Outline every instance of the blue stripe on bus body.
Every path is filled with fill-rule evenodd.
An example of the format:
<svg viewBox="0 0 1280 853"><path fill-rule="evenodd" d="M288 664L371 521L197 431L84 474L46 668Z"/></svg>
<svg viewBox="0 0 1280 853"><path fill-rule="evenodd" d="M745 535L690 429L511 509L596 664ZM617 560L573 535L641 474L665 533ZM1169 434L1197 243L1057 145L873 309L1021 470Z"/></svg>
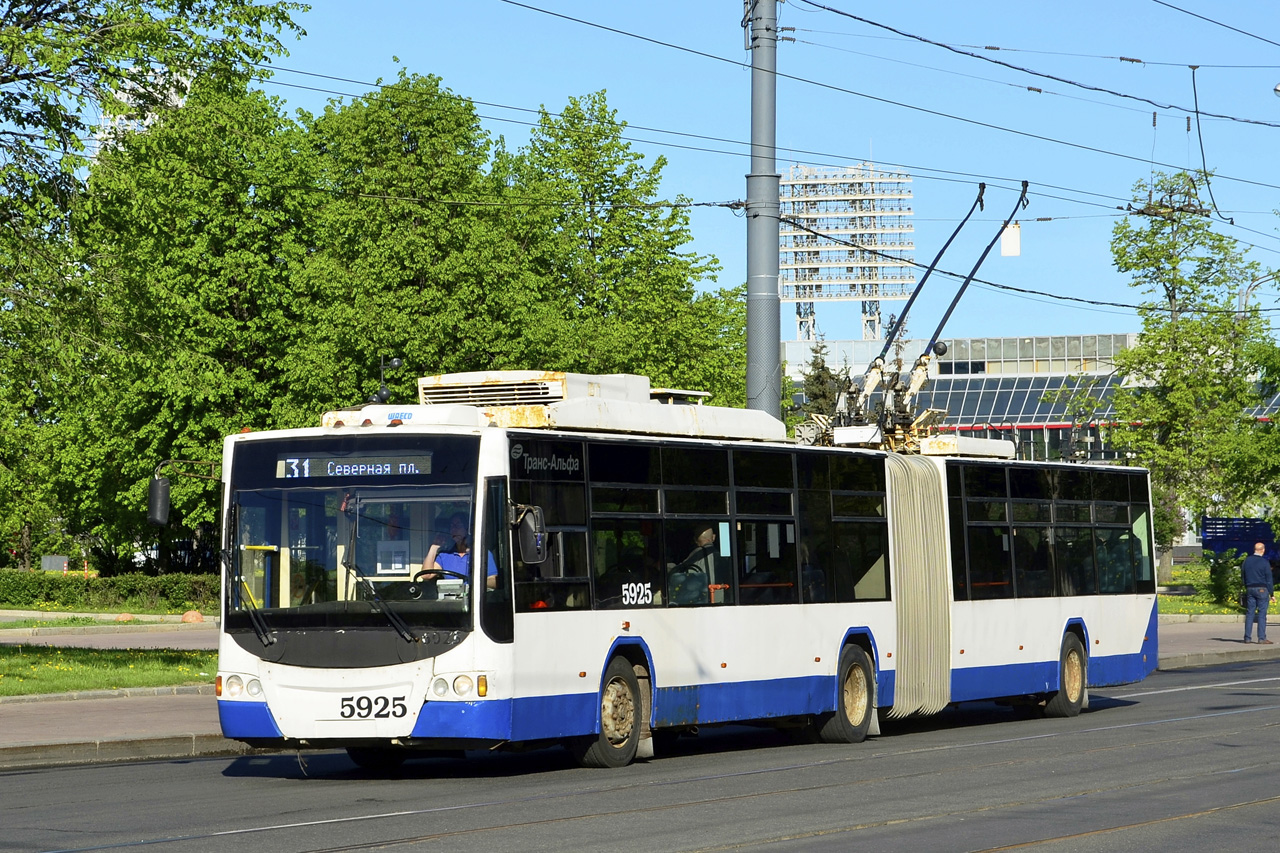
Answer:
<svg viewBox="0 0 1280 853"><path fill-rule="evenodd" d="M411 736L425 738L440 737L508 739L516 741L567 737L598 732L599 697L594 693L471 702L427 702L422 708ZM812 677L657 689L653 698L654 724L659 727L702 724L807 714L833 710L831 677Z"/></svg>
<svg viewBox="0 0 1280 853"><path fill-rule="evenodd" d="M968 668L953 670L951 680L951 702L957 702L1054 692L1059 689L1059 661L1044 661L1021 664ZM1151 659L1144 661L1144 652L1109 656L1093 656L1088 659L1087 681L1090 687L1111 686L1139 681L1150 671Z"/></svg>
<svg viewBox="0 0 1280 853"><path fill-rule="evenodd" d="M810 676L747 682L710 684L657 689L653 701L655 726L693 725L736 720L762 719L818 713L834 710L834 679L828 676Z"/></svg>
<svg viewBox="0 0 1280 853"><path fill-rule="evenodd" d="M224 737L232 739L265 738L282 738L283 736L270 710L265 702L229 701L219 699L217 703L220 724Z"/></svg>

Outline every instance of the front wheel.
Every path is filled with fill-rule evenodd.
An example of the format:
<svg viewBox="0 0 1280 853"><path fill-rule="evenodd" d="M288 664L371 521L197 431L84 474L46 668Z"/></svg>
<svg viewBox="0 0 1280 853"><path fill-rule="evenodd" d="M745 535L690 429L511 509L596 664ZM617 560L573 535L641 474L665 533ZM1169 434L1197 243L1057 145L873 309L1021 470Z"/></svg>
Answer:
<svg viewBox="0 0 1280 853"><path fill-rule="evenodd" d="M600 730L598 734L575 739L568 744L576 759L583 767L613 768L627 766L635 758L642 728L641 711L642 705L639 684L631 664L625 658L615 657L607 666L600 698Z"/></svg>
<svg viewBox="0 0 1280 853"><path fill-rule="evenodd" d="M1045 715L1051 717L1073 717L1078 716L1083 705L1085 691L1087 684L1087 660L1084 649L1078 637L1072 633L1068 633L1063 640L1060 658L1060 686L1057 692L1051 695L1045 704Z"/></svg>
<svg viewBox="0 0 1280 853"><path fill-rule="evenodd" d="M841 652L837 673L837 707L834 714L824 715L815 722L819 739L827 743L860 743L867 737L874 711L873 702L874 671L867 653L860 646L850 645Z"/></svg>

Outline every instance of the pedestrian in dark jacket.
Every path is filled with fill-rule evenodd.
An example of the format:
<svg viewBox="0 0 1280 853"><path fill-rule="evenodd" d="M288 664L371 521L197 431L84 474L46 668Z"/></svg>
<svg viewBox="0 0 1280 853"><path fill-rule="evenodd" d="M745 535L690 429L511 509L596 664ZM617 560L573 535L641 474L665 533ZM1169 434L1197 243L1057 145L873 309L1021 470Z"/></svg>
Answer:
<svg viewBox="0 0 1280 853"><path fill-rule="evenodd" d="M1264 542L1256 542L1254 548L1254 553L1246 558L1242 566L1242 577L1246 593L1245 604L1244 643L1252 643L1253 623L1257 623L1258 644L1273 644L1266 636L1268 605L1274 594L1273 578L1270 562L1264 557L1265 547Z"/></svg>

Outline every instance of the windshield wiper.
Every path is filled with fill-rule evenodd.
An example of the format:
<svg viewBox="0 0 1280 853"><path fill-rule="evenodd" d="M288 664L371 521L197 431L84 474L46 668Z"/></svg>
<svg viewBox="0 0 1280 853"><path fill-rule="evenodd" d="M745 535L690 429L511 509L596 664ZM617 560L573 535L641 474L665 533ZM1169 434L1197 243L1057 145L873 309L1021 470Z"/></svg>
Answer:
<svg viewBox="0 0 1280 853"><path fill-rule="evenodd" d="M414 634L402 617L381 597L369 579L358 570L353 557L355 548L357 529L353 522L349 546L342 562L348 573L349 578L353 577L365 587L374 603L379 606L373 610L382 612L386 617L388 621L404 641L411 643L420 642L420 637Z"/></svg>
<svg viewBox="0 0 1280 853"><path fill-rule="evenodd" d="M251 625L258 639L265 647L274 644L276 639L272 634L266 621L256 604L252 592L244 578L242 573L237 572L236 579L243 590L244 595L238 597L241 608L248 614ZM230 549L223 549L221 553L224 561L225 574L229 575L232 562L232 555Z"/></svg>

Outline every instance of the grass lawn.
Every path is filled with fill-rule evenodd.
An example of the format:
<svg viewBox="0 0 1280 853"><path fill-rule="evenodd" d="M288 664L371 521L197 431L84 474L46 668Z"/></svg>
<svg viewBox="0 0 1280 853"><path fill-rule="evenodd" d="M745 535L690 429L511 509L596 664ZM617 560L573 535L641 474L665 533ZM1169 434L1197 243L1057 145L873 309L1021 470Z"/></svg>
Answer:
<svg viewBox="0 0 1280 853"><path fill-rule="evenodd" d="M1158 610L1160 614L1215 615L1240 615L1240 608L1199 600L1197 596L1189 595L1158 595Z"/></svg>
<svg viewBox="0 0 1280 853"><path fill-rule="evenodd" d="M62 617L51 616L47 618L28 618L13 620L0 620L0 630L28 628L44 628L83 627L108 624L119 624L113 621L82 616Z"/></svg>
<svg viewBox="0 0 1280 853"><path fill-rule="evenodd" d="M0 646L0 696L11 696L136 687L162 687L213 682L218 654L214 651L61 648L23 645L19 646Z"/></svg>

